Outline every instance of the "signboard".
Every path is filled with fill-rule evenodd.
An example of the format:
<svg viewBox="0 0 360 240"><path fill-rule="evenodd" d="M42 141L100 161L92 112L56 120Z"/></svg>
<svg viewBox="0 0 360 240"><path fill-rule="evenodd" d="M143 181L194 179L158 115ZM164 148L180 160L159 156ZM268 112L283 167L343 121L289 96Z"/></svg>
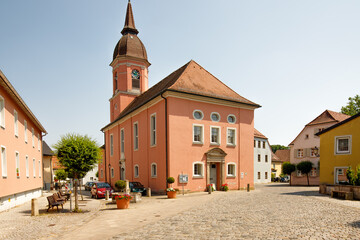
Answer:
<svg viewBox="0 0 360 240"><path fill-rule="evenodd" d="M179 177L179 183L188 183L188 175L186 174L180 174Z"/></svg>

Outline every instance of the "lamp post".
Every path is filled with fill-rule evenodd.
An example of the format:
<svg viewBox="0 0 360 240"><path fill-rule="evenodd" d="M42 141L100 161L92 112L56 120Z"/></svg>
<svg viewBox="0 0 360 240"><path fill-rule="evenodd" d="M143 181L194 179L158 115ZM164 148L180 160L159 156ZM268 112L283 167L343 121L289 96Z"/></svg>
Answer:
<svg viewBox="0 0 360 240"><path fill-rule="evenodd" d="M108 166L109 170L109 182L111 186L111 165L110 162Z"/></svg>

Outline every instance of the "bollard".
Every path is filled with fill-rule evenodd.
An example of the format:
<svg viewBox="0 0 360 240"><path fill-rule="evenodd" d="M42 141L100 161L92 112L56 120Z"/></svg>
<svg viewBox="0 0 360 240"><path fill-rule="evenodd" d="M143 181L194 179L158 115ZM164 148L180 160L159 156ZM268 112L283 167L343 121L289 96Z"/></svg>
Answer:
<svg viewBox="0 0 360 240"><path fill-rule="evenodd" d="M212 185L210 184L208 188L208 194L211 194L212 192Z"/></svg>
<svg viewBox="0 0 360 240"><path fill-rule="evenodd" d="M251 191L250 190L250 184L247 184L247 192Z"/></svg>
<svg viewBox="0 0 360 240"><path fill-rule="evenodd" d="M126 184L125 191L126 194L130 194L129 181L130 180L126 180Z"/></svg>
<svg viewBox="0 0 360 240"><path fill-rule="evenodd" d="M151 188L147 188L147 197L151 197Z"/></svg>
<svg viewBox="0 0 360 240"><path fill-rule="evenodd" d="M109 190L106 190L105 195L105 200L109 200Z"/></svg>
<svg viewBox="0 0 360 240"><path fill-rule="evenodd" d="M38 202L37 199L33 198L31 201L31 216L38 216L39 214Z"/></svg>

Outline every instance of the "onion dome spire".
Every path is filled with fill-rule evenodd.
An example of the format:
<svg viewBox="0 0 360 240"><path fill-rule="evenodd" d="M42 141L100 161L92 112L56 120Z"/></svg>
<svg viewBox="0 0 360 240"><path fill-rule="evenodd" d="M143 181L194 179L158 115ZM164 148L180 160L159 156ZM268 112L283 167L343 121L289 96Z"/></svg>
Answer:
<svg viewBox="0 0 360 240"><path fill-rule="evenodd" d="M125 22L123 30L121 31L122 35L125 35L129 33L136 34L134 35L138 34L138 31L135 26L134 18L132 10L132 8L130 0L128 2L128 4L126 14Z"/></svg>

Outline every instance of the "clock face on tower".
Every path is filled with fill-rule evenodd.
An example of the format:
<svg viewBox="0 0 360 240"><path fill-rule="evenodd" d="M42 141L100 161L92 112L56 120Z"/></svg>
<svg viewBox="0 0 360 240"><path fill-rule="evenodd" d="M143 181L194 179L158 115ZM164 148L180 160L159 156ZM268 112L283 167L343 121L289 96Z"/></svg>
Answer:
<svg viewBox="0 0 360 240"><path fill-rule="evenodd" d="M140 73L136 70L132 70L131 77L132 75L132 79L140 79Z"/></svg>

